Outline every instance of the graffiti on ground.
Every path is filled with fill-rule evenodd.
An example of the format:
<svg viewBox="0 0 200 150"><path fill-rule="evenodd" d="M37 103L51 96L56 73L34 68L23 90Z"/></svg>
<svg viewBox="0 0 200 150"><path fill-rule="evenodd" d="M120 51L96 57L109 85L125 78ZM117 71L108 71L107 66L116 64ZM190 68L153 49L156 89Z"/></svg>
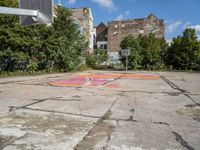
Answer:
<svg viewBox="0 0 200 150"><path fill-rule="evenodd" d="M94 87L103 86L107 88L118 88L121 86L117 83L115 83L116 80L125 79L145 80L155 80L161 78L157 75L149 74L84 74L80 75L74 76L68 79L58 81L54 82L50 82L49 84L53 86L58 86L75 87Z"/></svg>

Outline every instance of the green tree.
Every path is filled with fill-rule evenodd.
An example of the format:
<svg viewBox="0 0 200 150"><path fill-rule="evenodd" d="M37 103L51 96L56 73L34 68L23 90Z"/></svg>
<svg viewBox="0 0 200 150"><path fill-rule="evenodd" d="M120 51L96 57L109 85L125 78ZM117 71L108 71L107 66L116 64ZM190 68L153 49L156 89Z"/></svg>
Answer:
<svg viewBox="0 0 200 150"><path fill-rule="evenodd" d="M0 15L0 52L1 64L7 64L7 67L4 67L4 70L10 71L14 71L19 69L28 70L32 72L39 70L57 70L68 71L76 68L80 63L82 55L82 52L86 49L87 45L83 36L80 34L77 26L71 18L71 14L70 10L59 6L55 9L56 16L52 25L48 26L46 24L42 25L38 25L22 27L19 24L18 17L14 16L6 15ZM3 6L17 6L18 1L9 0L5 1L4 0L0 0L0 4ZM23 67L19 68L18 66L22 66L23 63Z"/></svg>
<svg viewBox="0 0 200 150"><path fill-rule="evenodd" d="M83 51L87 48L87 43L86 43L84 38L80 33L78 26L73 20L71 17L71 13L70 10L63 7L58 6L56 9L56 16L54 20L53 27L53 37L51 43L54 48L55 51L49 51L51 56L53 56L54 64L55 64L57 68L67 71L71 70L75 68L81 63L81 59Z"/></svg>
<svg viewBox="0 0 200 150"><path fill-rule="evenodd" d="M167 44L164 38L157 38L154 34L150 33L149 36L141 36L141 34L138 38L138 42L139 41L142 53L142 65L144 68L145 69L159 69L163 68L164 64L163 63L163 58L162 60L165 50L166 52Z"/></svg>
<svg viewBox="0 0 200 150"><path fill-rule="evenodd" d="M130 35L126 37L122 40L120 47L123 49L130 49L130 53L131 53L129 57L128 55L128 66L133 69L136 69L141 67L141 54L139 42L131 35ZM124 65L126 64L126 58L122 57L121 56L121 60Z"/></svg>
<svg viewBox="0 0 200 150"><path fill-rule="evenodd" d="M200 68L200 45L197 39L195 29L185 29L182 36L179 36L173 39L172 44L167 51L165 60L167 64L167 65L171 66L175 69L182 70L196 70Z"/></svg>

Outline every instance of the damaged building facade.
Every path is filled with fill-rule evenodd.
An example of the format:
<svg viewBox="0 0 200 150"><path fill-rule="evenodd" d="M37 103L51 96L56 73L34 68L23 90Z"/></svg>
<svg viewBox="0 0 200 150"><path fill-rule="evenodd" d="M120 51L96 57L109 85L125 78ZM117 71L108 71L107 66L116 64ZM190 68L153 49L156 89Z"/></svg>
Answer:
<svg viewBox="0 0 200 150"><path fill-rule="evenodd" d="M101 22L96 28L94 28L93 19L91 8L74 8L76 9L71 9L72 11L72 15L75 20L79 24L80 28L80 29L86 37L86 38L89 43L88 47L89 47L90 52L93 52L94 47L95 48L99 48L103 49L108 53L109 57L109 63L111 64L115 64L119 62L119 57L120 59L119 53L121 49L120 45L122 40L129 35L133 35L136 39L140 34L143 35L147 35L147 36L151 33L153 33L156 37L161 38L165 36L165 29L164 20L157 18L155 15L151 14L146 18L135 19L125 20L112 21L108 22L108 26Z"/></svg>
<svg viewBox="0 0 200 150"><path fill-rule="evenodd" d="M79 25L80 29L80 30L84 35L89 44L88 47L90 52L92 52L94 47L94 28L93 19L94 21L91 8L72 8L71 10L72 14L72 18L73 17L75 22Z"/></svg>
<svg viewBox="0 0 200 150"><path fill-rule="evenodd" d="M110 63L116 63L119 58L119 52L121 51L120 44L123 39L127 36L130 35L134 35L132 36L137 37L141 34L142 35L148 35L151 33L155 34L156 37L161 38L165 36L165 31L164 20L160 19L158 19L155 15L151 14L146 18L136 19L132 20L128 20L112 21L108 23L108 52L110 60L109 59Z"/></svg>

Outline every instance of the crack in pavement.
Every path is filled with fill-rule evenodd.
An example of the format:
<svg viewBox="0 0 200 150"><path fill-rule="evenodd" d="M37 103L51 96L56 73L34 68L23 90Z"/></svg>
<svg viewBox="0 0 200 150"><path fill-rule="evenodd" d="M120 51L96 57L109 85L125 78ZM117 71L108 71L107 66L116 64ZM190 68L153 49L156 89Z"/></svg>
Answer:
<svg viewBox="0 0 200 150"><path fill-rule="evenodd" d="M90 115L83 114L79 114L67 112L57 111L51 110L47 110L32 108L24 107L8 106L14 109L12 111L21 109L34 111L38 111L52 113L56 113L58 114L69 115L82 117L91 118L98 119L102 119L104 121L117 121L115 122L123 121L128 122L143 123L156 124L169 125L173 125L183 127L181 126L187 127L200 128L200 127L194 126L183 125L171 124L164 122L149 122L132 119L131 121L128 117L128 119L116 118L111 118L110 119L109 114L112 112L110 111L105 115L102 117Z"/></svg>
<svg viewBox="0 0 200 150"><path fill-rule="evenodd" d="M111 112L111 110L114 105L118 100L120 98L116 98L116 99L112 104L106 113L101 117L94 116L81 114L77 114L61 112L58 111L46 110L37 109L27 108L27 105L16 109L26 109L31 110L48 112L55 113L59 113L64 114L78 116L83 117L87 117L98 119L94 126L93 126L83 138L74 148L74 150L78 150L82 148L84 149L84 148L88 146L88 143L90 143L89 147L90 146L94 146L95 142L98 142L98 136L95 135L95 133L100 132L105 132L103 136L105 136L107 137L105 146L103 146L103 148L104 150L108 148L112 132L113 132L115 127L113 125L109 125L104 122L105 121L115 121L118 123L119 121L123 121L139 123L144 123L143 121L134 120L132 114L132 118L126 119L120 119L110 118ZM183 146L189 150L196 150L190 145L189 145L187 141L183 139L183 137L178 133L172 130L169 123L163 122L149 122L151 124L157 124L164 125L168 126L172 134L175 136L175 140ZM134 115L134 112L136 110L132 109L131 108L130 113L131 111ZM91 140L95 140L93 138L93 136L95 137L97 141L92 141L91 143ZM47 99L43 99L39 101L41 102L46 100ZM101 136L100 138L102 138ZM29 105L30 107L30 104ZM92 144L94 145L91 145Z"/></svg>
<svg viewBox="0 0 200 150"><path fill-rule="evenodd" d="M114 129L113 125L109 125L104 122L104 120L109 119L109 117L111 114L111 110L112 108L119 99L121 97L117 97L113 102L107 111L103 116L99 118L95 124L88 132L83 138L74 148L74 150L78 150L82 148L79 147L83 147L85 146L89 143L91 144L90 140L95 140L90 138L92 134L93 135L97 132L103 131L107 133L104 133L104 136L107 136L106 144L103 148L103 149L107 149L108 145L110 141L110 136ZM89 145L92 146L94 145ZM94 144L93 142L92 144Z"/></svg>
<svg viewBox="0 0 200 150"><path fill-rule="evenodd" d="M23 106L18 107L12 106L8 106L10 107L9 112L11 112L11 111L23 108L27 108L29 106L43 102L50 99L57 98L61 98L59 97L49 97L51 98L47 98L41 99L35 102L31 103L28 104ZM34 99L33 98L33 100L34 100Z"/></svg>
<svg viewBox="0 0 200 150"><path fill-rule="evenodd" d="M83 101L80 99L64 99L56 98L47 99L50 101L64 101L68 102L73 101ZM40 99L31 99L35 101L40 101Z"/></svg>
<svg viewBox="0 0 200 150"><path fill-rule="evenodd" d="M158 73L157 73L165 83L166 83L172 88L181 92L181 94L185 95L185 96L191 100L191 101L197 105L200 105L192 98L191 98L189 94L191 94L189 92L183 89L182 89L171 81L166 78L165 76L161 75Z"/></svg>
<svg viewBox="0 0 200 150"><path fill-rule="evenodd" d="M180 91L182 93L188 93L189 95L189 92L183 89L182 89L172 82L165 77L165 76L158 74L164 82L165 82L171 87L176 90Z"/></svg>
<svg viewBox="0 0 200 150"><path fill-rule="evenodd" d="M13 83L14 84L20 85L24 85L37 86L45 86L43 87L51 86L45 83L34 83L36 84L32 83L33 84L29 83L31 84L27 83L15 83L17 82Z"/></svg>
<svg viewBox="0 0 200 150"><path fill-rule="evenodd" d="M198 106L200 106L200 103L197 103L190 95L186 94L183 94L190 99L192 101Z"/></svg>
<svg viewBox="0 0 200 150"><path fill-rule="evenodd" d="M38 111L43 112L54 113L68 115L76 116L90 118L98 119L101 117L96 116L81 114L77 114L68 112L64 112L51 110L46 110L34 108L22 107L8 106L15 109L12 110L26 109L24 110Z"/></svg>
<svg viewBox="0 0 200 150"><path fill-rule="evenodd" d="M155 122L153 123L169 126L167 127L171 130L170 131L174 136L176 141L181 144L181 146L186 148L188 150L196 150L190 145L189 145L187 141L183 139L183 137L178 133L172 130L172 127L171 129L170 124L163 122Z"/></svg>
<svg viewBox="0 0 200 150"><path fill-rule="evenodd" d="M131 121L135 120L133 118L135 110L130 104L127 105L130 107L130 111L131 115L128 120ZM136 99L134 100L135 102L136 105Z"/></svg>
<svg viewBox="0 0 200 150"><path fill-rule="evenodd" d="M172 132L174 135L176 139L176 141L180 143L181 145L189 150L195 150L193 147L188 144L188 142L183 139L181 135L176 132L172 131Z"/></svg>
<svg viewBox="0 0 200 150"><path fill-rule="evenodd" d="M183 93L179 92L159 92L145 91L117 91L119 92L132 93L132 92L135 93L139 93L152 94L166 94L172 96L178 96ZM126 94L123 96L128 96ZM130 97L130 96L129 95L129 97Z"/></svg>
<svg viewBox="0 0 200 150"><path fill-rule="evenodd" d="M7 84L14 83L18 84L19 83L20 85L20 82L31 81L36 81L40 79L37 78L35 79L30 79L18 80L10 81L0 82L0 84Z"/></svg>

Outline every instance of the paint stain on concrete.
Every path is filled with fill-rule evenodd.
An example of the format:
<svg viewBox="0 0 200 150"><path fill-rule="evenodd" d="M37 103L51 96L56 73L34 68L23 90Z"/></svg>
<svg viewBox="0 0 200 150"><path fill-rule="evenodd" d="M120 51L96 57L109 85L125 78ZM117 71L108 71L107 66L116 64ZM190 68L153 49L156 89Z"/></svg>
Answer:
<svg viewBox="0 0 200 150"><path fill-rule="evenodd" d="M128 79L145 80L153 80L161 78L157 75L147 74L82 74L84 75L75 76L69 79L57 81L55 82L50 82L49 84L53 86L58 86L75 87L96 87L101 85L105 85L110 82L114 81L117 79ZM113 88L118 88L119 85L111 85L113 84L104 87Z"/></svg>
<svg viewBox="0 0 200 150"><path fill-rule="evenodd" d="M178 110L176 112L181 115L191 117L196 121L200 122L200 106L198 105L186 105L185 107Z"/></svg>
<svg viewBox="0 0 200 150"><path fill-rule="evenodd" d="M105 87L113 89L120 88L119 84L117 83L112 83L105 86Z"/></svg>

